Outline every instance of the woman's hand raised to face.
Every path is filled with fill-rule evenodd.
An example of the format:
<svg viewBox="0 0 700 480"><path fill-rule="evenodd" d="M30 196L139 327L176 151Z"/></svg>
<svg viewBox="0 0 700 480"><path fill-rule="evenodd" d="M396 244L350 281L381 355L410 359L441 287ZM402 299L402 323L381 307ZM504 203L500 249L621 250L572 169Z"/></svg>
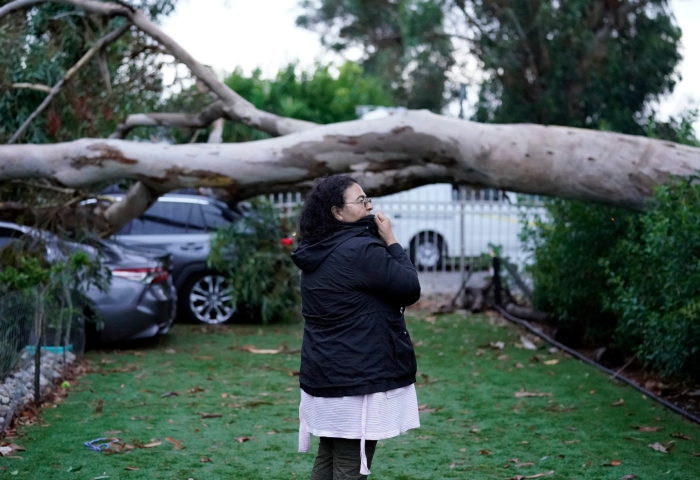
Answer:
<svg viewBox="0 0 700 480"><path fill-rule="evenodd" d="M377 225L379 234L382 240L389 246L397 242L393 233L390 220L388 217L381 212L377 212L374 219L375 224Z"/></svg>

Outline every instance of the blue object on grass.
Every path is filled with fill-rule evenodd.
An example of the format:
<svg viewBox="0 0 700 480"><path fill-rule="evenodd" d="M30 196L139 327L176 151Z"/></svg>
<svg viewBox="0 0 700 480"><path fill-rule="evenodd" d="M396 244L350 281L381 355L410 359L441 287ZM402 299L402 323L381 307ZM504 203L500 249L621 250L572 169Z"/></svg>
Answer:
<svg viewBox="0 0 700 480"><path fill-rule="evenodd" d="M94 451L99 451L109 448L111 444L116 443L120 440L116 438L112 438L102 437L90 441L84 442L84 445ZM105 443L97 444L95 443L107 440L109 441Z"/></svg>
<svg viewBox="0 0 700 480"><path fill-rule="evenodd" d="M42 346L41 349L42 352L46 352L58 354L62 354L66 351L72 351L74 346L70 343L67 347L57 346ZM28 345L24 347L26 352L30 354L34 354L36 350L34 345Z"/></svg>

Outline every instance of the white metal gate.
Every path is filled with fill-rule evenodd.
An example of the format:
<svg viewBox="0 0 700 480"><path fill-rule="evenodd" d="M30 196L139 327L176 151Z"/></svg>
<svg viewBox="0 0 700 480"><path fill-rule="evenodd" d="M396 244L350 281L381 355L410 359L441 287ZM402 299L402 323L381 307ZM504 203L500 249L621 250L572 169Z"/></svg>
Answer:
<svg viewBox="0 0 700 480"><path fill-rule="evenodd" d="M508 259L520 268L526 264L527 258L520 236L523 221L530 221L536 216L545 217L545 212L539 199L490 189L478 190L444 184L428 185L386 196L373 198L373 212L381 211L390 218L395 236L409 255L419 271L423 293L428 296L456 294L467 271L488 268L490 254L494 253ZM303 198L297 194L283 194L269 197L275 204L289 208L299 204Z"/></svg>

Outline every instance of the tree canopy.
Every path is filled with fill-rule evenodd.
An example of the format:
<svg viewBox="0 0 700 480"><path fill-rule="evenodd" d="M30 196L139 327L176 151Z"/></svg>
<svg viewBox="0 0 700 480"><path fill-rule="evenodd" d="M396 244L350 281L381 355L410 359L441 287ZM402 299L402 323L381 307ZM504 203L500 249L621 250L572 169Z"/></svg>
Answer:
<svg viewBox="0 0 700 480"><path fill-rule="evenodd" d="M665 0L634 2L592 0L552 1L511 1L502 2L490 1L471 2L475 27L474 50L487 76L481 87L474 120L485 122L508 123L532 122L540 124L598 128L604 125L617 132L642 134L649 103L672 91L677 77L676 68L681 59L679 48L681 33Z"/></svg>
<svg viewBox="0 0 700 480"><path fill-rule="evenodd" d="M386 83L392 86L397 104L439 111L456 89L455 79L469 81L479 92L474 121L498 123L532 123L593 128L605 127L618 132L641 134L650 112L646 111L650 102L672 91L677 77L676 68L681 58L679 51L680 31L670 11L667 0L621 1L599 0L438 0L363 1L353 0L300 0L300 6L305 10L296 23L321 33L325 45L335 50L361 49L362 65L371 73L381 73ZM455 58L471 57L478 61L479 78L467 72L463 62L455 65Z"/></svg>
<svg viewBox="0 0 700 480"><path fill-rule="evenodd" d="M380 0L375 1L355 0L301 0L300 5L305 11L297 20L297 25L322 33L322 43L336 52L358 47L363 53L361 64L369 74L380 77L393 94L397 104L413 109L428 109L438 113L448 100L444 92L448 74L454 63L452 43L444 28L444 15L450 2L445 0L422 0L402 1Z"/></svg>
<svg viewBox="0 0 700 480"><path fill-rule="evenodd" d="M65 81L60 95L56 95L43 114L38 115L26 126L26 132L13 140L34 143L45 143L63 141L84 137L103 137L109 135L122 118L130 113L155 110L163 91L161 68L164 60L156 54L164 52L159 44L139 30L125 29L109 48L100 48L83 67L79 75L70 70L104 35L129 26L123 18L98 18L63 3L41 3L22 14L8 16L0 20L0 98L0 142L7 143L46 98L52 87L61 82L65 75L70 74L69 81ZM155 21L172 12L176 0L140 0L134 3L136 7L145 9ZM0 5L12 3L1 0Z"/></svg>

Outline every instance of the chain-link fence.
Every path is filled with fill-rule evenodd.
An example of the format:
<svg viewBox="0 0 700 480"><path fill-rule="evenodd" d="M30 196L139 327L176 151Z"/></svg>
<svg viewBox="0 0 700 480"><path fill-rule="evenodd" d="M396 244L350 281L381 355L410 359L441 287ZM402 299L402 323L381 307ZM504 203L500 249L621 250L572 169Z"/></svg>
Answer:
<svg viewBox="0 0 700 480"><path fill-rule="evenodd" d="M66 374L66 369L73 361L76 355L83 352L85 344L85 332L82 313L72 309L71 294L63 298L58 298L41 287L11 292L0 297L0 436L6 431L16 413L31 401L38 402L57 380Z"/></svg>

